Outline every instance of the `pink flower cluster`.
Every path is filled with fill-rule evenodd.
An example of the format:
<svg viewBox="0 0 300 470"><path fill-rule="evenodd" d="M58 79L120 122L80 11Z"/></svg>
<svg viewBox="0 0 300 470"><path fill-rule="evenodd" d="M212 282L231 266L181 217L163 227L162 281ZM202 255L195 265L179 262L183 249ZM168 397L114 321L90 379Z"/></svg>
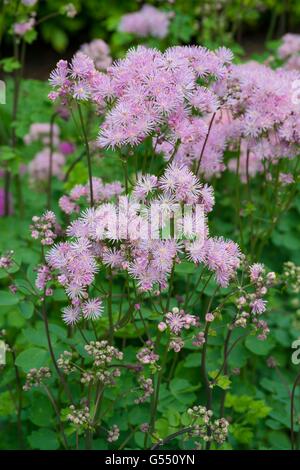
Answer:
<svg viewBox="0 0 300 470"><path fill-rule="evenodd" d="M53 275L64 288L72 303L65 313L73 322L80 318L81 301L89 298L89 290L102 263L114 269L126 270L137 283L139 290L144 291L167 287L168 278L174 266L187 258L198 264L202 263L215 274L218 283L225 288L235 275L241 260L240 250L234 242L208 236L206 213L212 209L213 201L213 193L211 188L202 185L187 167L171 164L160 178L156 179L151 174L138 182L138 188L133 190L133 194L140 194L141 186L146 180L151 182L147 202L142 211L135 199L131 200L126 196L119 197L118 216L116 221L116 206L111 202L101 202L95 207L84 211L67 227L66 240L54 246L46 255L47 263ZM191 219L202 217L201 231L193 233L192 238L181 240L172 236L152 238L148 222L149 212L153 217L153 211L145 209L159 207L160 212L162 202L163 212L172 213L172 205L184 202L202 204L204 209L201 214L191 214ZM86 196L87 190L86 186L76 186L69 196L72 204L81 196ZM47 234L41 236L52 243L52 238ZM185 315L185 326L191 317ZM34 236L40 236L34 227ZM103 201L102 195L98 201ZM38 219L37 224L42 225Z"/></svg>
<svg viewBox="0 0 300 470"><path fill-rule="evenodd" d="M33 160L29 163L28 168L30 179L32 184L37 183L44 182L48 179L50 160L50 155L52 160L52 175L62 180L64 175L63 171L63 167L65 163L65 158L63 154L59 152L54 152L51 154L50 148L46 147L36 154Z"/></svg>
<svg viewBox="0 0 300 470"><path fill-rule="evenodd" d="M25 35L25 34L33 29L35 25L35 19L32 17L27 20L22 22L16 23L14 23L13 28L14 32L16 35L21 37Z"/></svg>
<svg viewBox="0 0 300 470"><path fill-rule="evenodd" d="M29 131L23 138L25 144L28 145L36 141L42 142L43 144L48 146L50 143L50 132L51 128L50 123L41 123L39 122L31 124ZM52 129L53 135L52 139L53 141L53 145L58 146L60 141L60 129L57 124L53 124Z"/></svg>
<svg viewBox="0 0 300 470"><path fill-rule="evenodd" d="M219 285L223 287L227 287L230 281L234 276L238 268L239 268L242 257L240 250L237 244L230 240L226 240L221 237L215 237L213 238L208 238L203 245L197 241L191 243L188 249L189 258L196 263L204 263L208 268L215 273L216 279Z"/></svg>
<svg viewBox="0 0 300 470"><path fill-rule="evenodd" d="M48 266L46 265L40 265L37 271L37 276L35 284L37 288L38 289L43 291L45 289L46 296L47 294L52 295L52 290L48 288L48 290L46 287L48 282L52 280L51 272Z"/></svg>
<svg viewBox="0 0 300 470"><path fill-rule="evenodd" d="M262 298L268 293L268 288L274 284L276 277L274 272L266 273L265 267L260 263L255 263L249 267L249 276L251 285L255 288L254 292L250 293L244 293L239 297L237 298L236 303L238 310L234 323L234 327L240 327L244 328L250 323L258 334L258 339L265 340L269 332L269 329L266 321L261 319L261 316L266 310L267 301Z"/></svg>
<svg viewBox="0 0 300 470"><path fill-rule="evenodd" d="M98 298L89 298L87 289L93 282L98 269L96 262L90 251L91 246L87 240L82 239L75 242L67 243L60 243L52 248L46 255L47 262L52 271L58 272L57 278L58 282L64 287L71 301L71 305L63 308L63 320L68 324L73 324L80 320L81 317L94 320L102 315L103 309L102 300Z"/></svg>
<svg viewBox="0 0 300 470"><path fill-rule="evenodd" d="M172 152L176 147L176 143L191 144L197 145L197 155L205 138L208 127L207 119L202 118L218 108L218 97L206 87L198 84L199 77L205 82L213 77L218 78L226 76L228 70L227 63L232 57L230 51L218 50L215 54L202 47L191 47L176 47L168 49L163 53L156 50L142 47L129 51L126 57L112 66L109 72L111 98L115 98L114 106L107 114L104 122L100 130L99 145L103 147L116 147L124 145L137 145L149 135L155 136L157 151L161 150L159 144L166 140L172 144ZM105 98L107 91L103 90L101 97ZM97 90L100 99L101 87ZM197 112L194 116L193 109Z"/></svg>
<svg viewBox="0 0 300 470"><path fill-rule="evenodd" d="M88 43L83 44L80 48L80 51L94 61L95 66L97 70L106 70L112 63L112 59L110 55L110 49L107 43L101 39L95 39Z"/></svg>
<svg viewBox="0 0 300 470"><path fill-rule="evenodd" d="M195 316L185 313L185 311L176 307L175 306L172 310L165 315L165 320L159 323L158 328L161 332L169 328L171 333L176 335L180 334L182 330L186 329L190 329L191 326L197 326L197 320Z"/></svg>
<svg viewBox="0 0 300 470"><path fill-rule="evenodd" d="M154 351L154 343L150 340L149 339L146 343L145 347L144 347L137 353L137 357L138 361L145 365L151 364L155 364L159 359L159 355L157 355Z"/></svg>
<svg viewBox="0 0 300 470"><path fill-rule="evenodd" d="M52 160L52 175L57 177L59 179L63 179L64 174L63 171L63 167L65 163L65 157L74 152L75 148L73 144L69 142L60 140L60 129L57 124L53 124L52 129L52 143L54 150L51 156L50 143L51 126L50 123L33 123L30 127L29 131L23 138L25 144L29 145L37 141L42 143L45 147L39 152L35 156L28 165L28 170L30 178L32 184L43 182L47 179L49 174L50 156Z"/></svg>
<svg viewBox="0 0 300 470"><path fill-rule="evenodd" d="M79 200L89 202L90 197L89 184L84 185L76 185L71 191L69 195L62 196L59 200L59 205L63 212L70 215L70 214L79 212L80 210ZM115 196L117 196L121 194L123 190L121 183L117 181L112 183L104 184L100 178L93 177L92 181L93 189L94 203L97 204L109 200Z"/></svg>
<svg viewBox="0 0 300 470"><path fill-rule="evenodd" d="M288 70L300 70L300 34L295 34L289 33L282 36L282 43L278 50L278 54L281 59L284 60L284 68Z"/></svg>
<svg viewBox="0 0 300 470"><path fill-rule="evenodd" d="M276 164L280 158L293 158L297 154L300 141L300 128L299 111L293 99L293 82L300 78L297 72L280 69L274 70L267 66L253 62L241 65L232 65L232 52L224 47L212 52L200 46L172 47L163 52L141 46L129 51L124 59L117 61L104 73L97 71L92 60L82 53L77 53L70 63L61 60L49 78L54 90L50 95L51 99L60 98L66 104L72 99L90 101L97 105L104 118L100 128L98 143L103 148L118 148L124 146L136 146L148 137L152 139L154 152L163 154L166 159L192 167L207 177L220 174L226 167L224 163L224 153L226 149L240 152L239 163L232 159L228 164L229 170L236 171L238 164L240 175L243 181L264 169L263 161Z"/></svg>
<svg viewBox="0 0 300 470"><path fill-rule="evenodd" d="M195 316L190 314L185 313L185 310L175 307L165 315L164 321L159 323L158 328L160 331L164 331L168 328L171 334L169 349L179 353L184 346L184 341L181 336L182 331L188 330L193 326L197 326L198 322Z"/></svg>
<svg viewBox="0 0 300 470"><path fill-rule="evenodd" d="M169 25L170 19L173 15L172 11L168 13L159 10L151 5L146 4L138 11L133 13L129 13L123 16L122 17L119 26L119 31L133 34L139 37L145 37L150 36L154 37L163 38L167 36L168 32Z"/></svg>
<svg viewBox="0 0 300 470"><path fill-rule="evenodd" d="M50 95L51 99L61 98L67 105L69 99L90 100L98 105L106 118L101 126L98 142L101 147L119 147L125 145L135 146L149 136L154 137L154 146L157 152L165 152L168 159L177 148L177 157L184 152L186 163L197 159L206 137L211 116L219 107L218 95L209 89L211 82L225 80L229 73L232 54L228 49L221 48L215 52L210 52L205 48L196 46L171 48L162 53L157 50L140 46L129 51L124 59L117 62L105 73L97 72L91 59L81 53L76 54L71 63L61 60L49 78L54 90ZM214 146L215 152L209 160L206 154L203 158L204 165L211 173L220 169L220 161L224 148L224 144L210 145L210 152ZM216 135L221 135L220 129L216 129ZM201 79L202 84L197 83Z"/></svg>
<svg viewBox="0 0 300 470"><path fill-rule="evenodd" d="M280 69L274 70L264 65L253 62L241 65L234 66L230 78L227 83L227 105L230 111L229 121L225 126L228 130L231 149L235 149L240 151L239 173L245 182L247 172L250 177L263 170L263 161L277 163L280 158L294 158L298 153L298 147L300 143L300 130L299 111L293 97L293 83L300 77L297 72ZM236 171L237 161L231 161L228 166L231 170Z"/></svg>
<svg viewBox="0 0 300 470"><path fill-rule="evenodd" d="M51 211L46 211L42 217L34 216L32 219L33 224L30 226L31 234L32 238L40 240L42 245L52 245L57 237L61 232L61 228L57 222L55 214Z"/></svg>

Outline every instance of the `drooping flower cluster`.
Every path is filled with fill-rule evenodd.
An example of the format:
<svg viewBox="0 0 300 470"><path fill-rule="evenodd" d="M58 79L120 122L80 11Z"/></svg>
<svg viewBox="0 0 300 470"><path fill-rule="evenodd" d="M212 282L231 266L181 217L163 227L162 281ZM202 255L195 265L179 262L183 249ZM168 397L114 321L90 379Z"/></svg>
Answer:
<svg viewBox="0 0 300 470"><path fill-rule="evenodd" d="M12 266L14 261L13 260L14 251L12 250L0 256L0 268L3 269L8 269Z"/></svg>
<svg viewBox="0 0 300 470"><path fill-rule="evenodd" d="M120 376L120 369L117 367L106 367L115 359L121 361L123 358L123 353L116 348L108 344L108 342L104 340L100 341L92 341L84 347L89 356L91 356L93 360L93 368L91 371L91 376L92 380L97 380L101 382L106 385L113 385L115 382L115 378Z"/></svg>
<svg viewBox="0 0 300 470"><path fill-rule="evenodd" d="M153 381L151 377L147 378L143 375L140 375L138 379L139 386L142 390L143 394L136 399L135 398L135 403L137 404L144 403L154 392Z"/></svg>
<svg viewBox="0 0 300 470"><path fill-rule="evenodd" d="M75 371L76 369L75 365L74 364L74 355L72 352L68 351L64 351L59 357L57 360L57 366L61 369L62 369L65 374L70 374L70 373Z"/></svg>
<svg viewBox="0 0 300 470"><path fill-rule="evenodd" d="M258 339L265 340L270 330L265 320L261 320L261 316L266 310L267 301L263 298L267 294L268 290L276 281L276 276L274 272L270 272L266 273L265 267L260 263L255 263L249 267L249 276L251 285L255 288L254 292L249 293L245 292L239 297L237 298L236 303L238 311L233 324L233 327L240 327L244 328L250 324L254 327L254 329L258 334Z"/></svg>
<svg viewBox="0 0 300 470"><path fill-rule="evenodd" d="M164 12L159 10L151 5L145 5L141 6L143 7L137 12L127 14L122 16L119 26L119 31L133 34L139 37L145 37L150 36L154 37L163 38L167 36L168 32L169 25L170 19L174 14L171 12Z"/></svg>
<svg viewBox="0 0 300 470"><path fill-rule="evenodd" d="M184 347L184 341L181 336L181 333L185 330L189 330L193 326L197 326L198 322L195 316L190 314L185 313L183 309L179 310L179 308L175 307L171 311L165 314L164 321L159 323L158 328L161 331L169 330L171 337L170 335L169 349L178 352Z"/></svg>
<svg viewBox="0 0 300 470"><path fill-rule="evenodd" d="M52 245L60 232L61 228L57 222L55 214L51 211L46 211L41 217L37 216L33 216L32 220L32 224L30 227L32 239L33 238L37 240L40 240L42 245Z"/></svg>
<svg viewBox="0 0 300 470"><path fill-rule="evenodd" d="M24 391L28 391L33 387L37 387L41 385L44 381L45 380L51 377L51 372L49 368L47 367L43 367L39 369L34 368L30 370L26 377L26 382L23 388Z"/></svg>
<svg viewBox="0 0 300 470"><path fill-rule="evenodd" d="M91 430L93 429L93 422L92 418L90 414L90 411L88 406L80 407L76 408L73 404L69 408L70 412L67 416L67 418L73 426L74 425L77 429L79 428Z"/></svg>
<svg viewBox="0 0 300 470"><path fill-rule="evenodd" d="M229 422L224 418L223 418L212 421L213 412L205 407L203 406L193 406L193 408L188 409L187 413L190 417L192 421L192 428L191 435L199 437L205 442L210 442L214 441L218 444L222 444L226 441L228 434Z"/></svg>
<svg viewBox="0 0 300 470"><path fill-rule="evenodd" d="M300 293L300 266L298 266L294 263L290 261L284 263L283 280L283 284L284 282L285 286L292 290L292 292L296 293Z"/></svg>
<svg viewBox="0 0 300 470"><path fill-rule="evenodd" d="M114 424L111 429L108 430L108 434L107 441L110 443L116 442L119 439L120 431L119 427L115 424Z"/></svg>
<svg viewBox="0 0 300 470"><path fill-rule="evenodd" d="M159 355L157 355L154 351L154 343L150 340L149 339L146 343L145 347L142 348L137 354L137 358L140 363L146 365L151 364L155 364L159 359Z"/></svg>
<svg viewBox="0 0 300 470"><path fill-rule="evenodd" d="M78 356L75 352L65 351L59 356L57 363L58 366L66 375L80 371L80 383L85 384L100 383L107 386L115 385L116 378L120 376L120 370L116 365L111 363L114 359L120 362L123 358L123 353L113 346L109 345L107 341L103 340L101 341L92 341L85 345L85 352L92 358L92 363L87 365L86 369L84 370L76 365L76 360Z"/></svg>

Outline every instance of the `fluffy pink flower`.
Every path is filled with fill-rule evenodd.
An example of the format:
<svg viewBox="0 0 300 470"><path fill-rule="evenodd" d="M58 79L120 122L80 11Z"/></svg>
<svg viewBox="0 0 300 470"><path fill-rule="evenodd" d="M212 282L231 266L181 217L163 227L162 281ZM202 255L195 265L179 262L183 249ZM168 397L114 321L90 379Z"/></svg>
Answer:
<svg viewBox="0 0 300 470"><path fill-rule="evenodd" d="M18 23L14 23L13 28L15 34L22 37L23 36L34 28L35 24L35 19L33 18L31 18L26 21Z"/></svg>
<svg viewBox="0 0 300 470"><path fill-rule="evenodd" d="M79 307L69 306L67 307L65 307L62 311L63 313L62 317L64 321L67 325L73 325L78 322L78 321L80 318L80 309Z"/></svg>
<svg viewBox="0 0 300 470"><path fill-rule="evenodd" d="M102 302L100 299L96 298L94 299L90 299L83 303L81 307L82 309L83 317L86 319L90 319L94 320L102 316L103 311L103 307Z"/></svg>
<svg viewBox="0 0 300 470"><path fill-rule="evenodd" d="M96 69L101 70L106 70L110 66L112 62L112 58L110 56L110 49L107 43L101 39L95 39L88 43L83 44L80 48L80 51L93 60L95 65Z"/></svg>
<svg viewBox="0 0 300 470"><path fill-rule="evenodd" d="M137 354L137 359L143 364L153 364L159 360L159 356L153 351L153 345L151 342L147 342L145 347L140 350Z"/></svg>
<svg viewBox="0 0 300 470"><path fill-rule="evenodd" d="M289 34L285 34L282 38L282 44L279 48L278 50L278 54L281 59L285 59L296 54L300 52L300 36L299 34L295 34L287 33Z"/></svg>
<svg viewBox="0 0 300 470"><path fill-rule="evenodd" d="M261 275L265 272L265 268L263 264L259 263L256 263L250 266L250 279L252 282L256 282L260 279Z"/></svg>
<svg viewBox="0 0 300 470"><path fill-rule="evenodd" d="M292 174L288 173L280 173L279 176L279 180L282 185L288 185L294 183L294 178Z"/></svg>
<svg viewBox="0 0 300 470"><path fill-rule="evenodd" d="M34 158L29 164L28 167L29 176L32 183L38 182L42 182L47 180L49 174L50 154L50 149L45 147L42 151L37 153ZM52 157L52 174L59 179L63 179L64 174L63 171L63 166L65 162L65 158L63 154L58 152L53 152Z"/></svg>
<svg viewBox="0 0 300 470"><path fill-rule="evenodd" d="M38 268L37 278L35 283L36 287L40 290L44 290L44 289L46 286L47 282L51 280L51 275L49 267L47 265L43 265Z"/></svg>
<svg viewBox="0 0 300 470"><path fill-rule="evenodd" d="M50 137L51 127L50 123L41 123L37 122L32 124L31 125L28 133L23 138L24 142L28 145L35 141L39 141L46 145L50 145ZM59 142L60 130L59 126L57 124L53 124L52 129L53 136L52 139L54 146L58 146Z"/></svg>
<svg viewBox="0 0 300 470"><path fill-rule="evenodd" d="M130 33L134 34L140 37L153 36L153 37L164 38L168 32L169 22L171 15L167 13L161 11L151 5L144 5L140 11L134 13L130 13L123 16L119 25L119 31Z"/></svg>
<svg viewBox="0 0 300 470"><path fill-rule="evenodd" d="M142 201L153 191L157 188L157 182L158 180L156 176L152 175L146 175L142 176L139 176L134 189L133 194L137 199Z"/></svg>
<svg viewBox="0 0 300 470"><path fill-rule="evenodd" d="M184 310L179 310L177 307L173 308L171 312L168 312L165 316L165 322L169 327L172 333L176 334L176 335L180 333L183 329L189 329L191 325L192 326L195 326L197 323L196 317L192 315L188 314L185 313Z"/></svg>
<svg viewBox="0 0 300 470"><path fill-rule="evenodd" d="M75 212L79 212L79 206L72 201L69 197L64 195L59 200L59 205L63 212L69 215Z"/></svg>
<svg viewBox="0 0 300 470"><path fill-rule="evenodd" d="M215 272L216 279L220 286L225 287L229 284L230 280L235 276L236 272L240 265L241 257L241 253L237 244L232 241L228 241L221 238L210 238L205 241L203 261L209 269Z"/></svg>
<svg viewBox="0 0 300 470"><path fill-rule="evenodd" d="M252 313L257 314L262 314L266 309L266 307L267 301L266 301L262 299L256 299L250 304Z"/></svg>

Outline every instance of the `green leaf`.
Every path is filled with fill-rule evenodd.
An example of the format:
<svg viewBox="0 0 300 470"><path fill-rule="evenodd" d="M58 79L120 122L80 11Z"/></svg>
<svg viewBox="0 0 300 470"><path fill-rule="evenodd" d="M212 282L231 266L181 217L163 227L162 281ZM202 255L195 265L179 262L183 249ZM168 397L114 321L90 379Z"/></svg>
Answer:
<svg viewBox="0 0 300 470"><path fill-rule="evenodd" d="M186 379L174 378L170 383L170 390L173 396L180 402L184 404L187 404L192 402L195 400L196 396L193 392L198 389L201 385L191 385Z"/></svg>
<svg viewBox="0 0 300 470"><path fill-rule="evenodd" d="M249 444L252 440L253 436L253 432L251 428L240 425L232 425L231 428L231 432L232 434L239 443L244 444Z"/></svg>
<svg viewBox="0 0 300 470"><path fill-rule="evenodd" d="M196 269L195 265L193 263L184 261L177 265L176 264L175 272L181 274L191 274L195 273Z"/></svg>
<svg viewBox="0 0 300 470"><path fill-rule="evenodd" d="M167 436L169 433L169 425L168 420L164 418L161 418L156 421L155 426L156 432L158 433L159 437L159 438L163 438Z"/></svg>
<svg viewBox="0 0 300 470"><path fill-rule="evenodd" d="M6 391L0 394L0 416L7 416L15 414L16 412L15 404L13 400L12 396L9 391Z"/></svg>
<svg viewBox="0 0 300 470"><path fill-rule="evenodd" d="M52 405L50 403L48 398L42 395L35 394L33 402L28 414L30 421L34 424L41 427L45 426L49 426L49 424L52 418L54 413Z"/></svg>
<svg viewBox="0 0 300 470"><path fill-rule="evenodd" d="M56 436L56 433L49 429L44 428L36 431L34 431L28 436L28 440L30 444L30 445L33 449L48 450L55 450L59 448L59 442Z"/></svg>
<svg viewBox="0 0 300 470"><path fill-rule="evenodd" d="M268 433L268 439L271 445L277 450L289 450L291 449L291 445L290 440L287 434L282 431L272 431Z"/></svg>
<svg viewBox="0 0 300 470"><path fill-rule="evenodd" d="M33 368L39 368L43 366L44 366L47 361L48 353L46 350L39 348L29 348L18 355L16 359L15 364L20 367L26 372Z"/></svg>
<svg viewBox="0 0 300 470"><path fill-rule="evenodd" d="M196 352L194 353L188 354L184 361L183 367L187 368L191 368L198 367L201 363L201 353Z"/></svg>
<svg viewBox="0 0 300 470"><path fill-rule="evenodd" d="M33 29L31 30L26 32L24 36L24 40L29 44L30 44L35 41L35 40L37 37L37 31Z"/></svg>
<svg viewBox="0 0 300 470"><path fill-rule="evenodd" d="M180 424L180 415L177 409L175 408L170 408L166 411L165 415L166 419L167 419L170 426L171 427L175 428L179 426Z"/></svg>
<svg viewBox="0 0 300 470"><path fill-rule="evenodd" d="M226 390L230 389L231 381L227 375L221 375L223 374L219 375L216 381L216 385L221 388L221 389ZM217 370L215 371L210 371L208 375L214 379L217 376L218 372Z"/></svg>
<svg viewBox="0 0 300 470"><path fill-rule="evenodd" d="M245 342L245 346L253 353L257 355L264 356L268 355L273 348L275 347L275 343L272 339L268 338L264 341L260 340L253 336L248 336Z"/></svg>
<svg viewBox="0 0 300 470"><path fill-rule="evenodd" d="M0 306L9 306L18 304L19 300L19 298L14 294L8 291L0 291Z"/></svg>
<svg viewBox="0 0 300 470"><path fill-rule="evenodd" d="M5 58L0 61L0 65L2 66L4 72L9 73L10 73L18 69L20 69L21 65L22 64L13 57L8 57L6 58Z"/></svg>
<svg viewBox="0 0 300 470"><path fill-rule="evenodd" d="M0 149L0 160L2 161L6 161L14 159L16 157L16 153L15 152L11 147L7 146L1 146Z"/></svg>
<svg viewBox="0 0 300 470"><path fill-rule="evenodd" d="M28 301L24 301L19 304L19 308L21 312L25 319L30 319L32 316L34 312L34 305L32 302Z"/></svg>

